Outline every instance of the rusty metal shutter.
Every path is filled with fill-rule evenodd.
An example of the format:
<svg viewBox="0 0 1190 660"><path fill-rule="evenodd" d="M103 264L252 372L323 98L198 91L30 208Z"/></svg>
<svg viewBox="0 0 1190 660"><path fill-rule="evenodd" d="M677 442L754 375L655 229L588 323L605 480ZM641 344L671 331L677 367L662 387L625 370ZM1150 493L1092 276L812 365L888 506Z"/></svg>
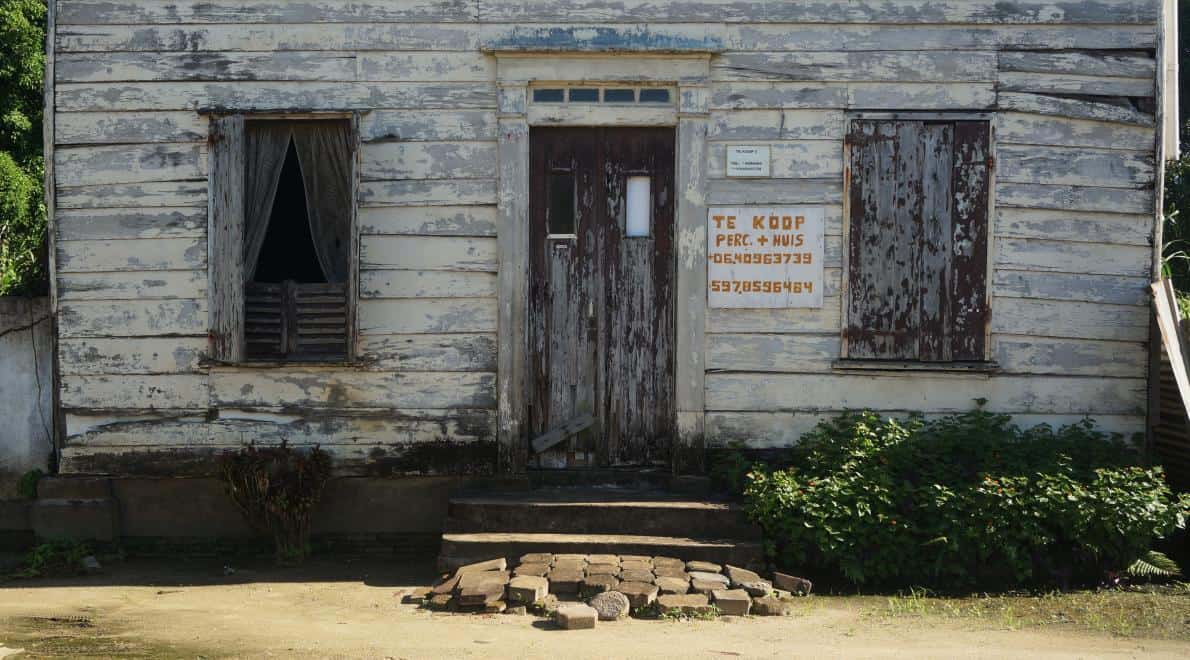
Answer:
<svg viewBox="0 0 1190 660"><path fill-rule="evenodd" d="M850 146L848 288L846 339L848 358L933 361L976 361L984 359L984 338L987 315L986 290L988 171L988 124L982 121L853 120L847 140Z"/></svg>

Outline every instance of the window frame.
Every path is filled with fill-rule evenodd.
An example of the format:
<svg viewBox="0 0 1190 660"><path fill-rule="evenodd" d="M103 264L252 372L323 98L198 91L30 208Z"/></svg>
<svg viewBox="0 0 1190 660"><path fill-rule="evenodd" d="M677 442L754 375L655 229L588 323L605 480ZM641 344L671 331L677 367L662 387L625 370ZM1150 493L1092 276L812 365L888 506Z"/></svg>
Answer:
<svg viewBox="0 0 1190 660"><path fill-rule="evenodd" d="M998 371L1000 366L993 360L991 321L994 310L994 260L995 248L996 130L995 113L974 111L857 111L846 113L844 117L843 161L844 173L842 196L841 260L842 264L840 295L840 357L831 363L835 371L889 371L893 372L916 371L930 371L960 373L986 373ZM850 194L853 174L851 170L852 144L845 138L852 133L854 122L863 120L886 121L920 121L925 122L984 121L988 127L988 156L986 224L987 242L984 270L984 302L987 318L983 328L983 354L980 360L925 361L920 359L852 357L849 339L851 282L850 271L851 211Z"/></svg>
<svg viewBox="0 0 1190 660"><path fill-rule="evenodd" d="M216 301L226 297L216 272L221 269L216 259L229 253L216 245L219 193L216 187L219 182L238 181L240 186L238 227L241 234L236 242L236 252L242 254L244 219L243 188L246 184L247 153L238 154L239 173L217 173L214 165L208 175L208 300L210 304L210 353L207 360L217 365L231 365L241 367L281 367L307 364L316 365L355 365L359 362L357 353L360 263L359 197L362 157L361 112L344 110L281 113L270 111L207 112L199 110L209 119L209 149L213 157L218 147L220 120L238 119L240 134L236 138L246 149L247 124L259 121L284 121L289 122L343 120L348 121L351 137L349 187L348 274L346 290L346 343L344 355L324 358L307 355L273 358L249 358L246 353L246 302L242 284L238 296L238 311L233 310L230 317L219 318ZM228 335L228 321L237 326L234 337ZM240 263L230 270L243 272L242 256Z"/></svg>

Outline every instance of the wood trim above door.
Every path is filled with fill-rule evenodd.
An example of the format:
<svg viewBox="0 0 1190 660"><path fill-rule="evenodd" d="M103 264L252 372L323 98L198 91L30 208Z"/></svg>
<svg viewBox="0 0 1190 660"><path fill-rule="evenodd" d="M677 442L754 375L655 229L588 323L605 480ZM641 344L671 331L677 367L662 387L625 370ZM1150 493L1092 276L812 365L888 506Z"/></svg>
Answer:
<svg viewBox="0 0 1190 660"><path fill-rule="evenodd" d="M674 54L629 53L599 56L551 53L494 53L497 59L499 272L497 390L498 412L498 471L504 475L524 472L528 454L526 412L529 361L528 348L529 170L530 84L547 82L560 84L639 83L677 86L676 113L664 117L664 124L677 127L675 244L677 249L676 294L675 387L677 438L671 455L674 473L702 472L704 466L706 270L706 140L709 123L710 53ZM555 119L549 125L618 125L605 113L580 113L576 117Z"/></svg>

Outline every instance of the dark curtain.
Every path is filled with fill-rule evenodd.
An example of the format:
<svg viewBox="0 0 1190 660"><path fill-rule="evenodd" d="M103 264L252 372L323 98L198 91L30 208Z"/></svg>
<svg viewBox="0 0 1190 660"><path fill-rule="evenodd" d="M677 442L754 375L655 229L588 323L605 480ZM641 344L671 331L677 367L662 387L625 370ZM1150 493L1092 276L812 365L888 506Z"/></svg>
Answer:
<svg viewBox="0 0 1190 660"><path fill-rule="evenodd" d="M311 121L292 124L294 142L302 171L311 234L320 265L328 283L347 283L349 276L351 203L352 139L350 124L344 121Z"/></svg>
<svg viewBox="0 0 1190 660"><path fill-rule="evenodd" d="M266 235L280 176L293 131L293 124L277 121L257 121L248 123L246 133L246 188L243 254L243 273L245 282L252 281L255 274L259 254Z"/></svg>

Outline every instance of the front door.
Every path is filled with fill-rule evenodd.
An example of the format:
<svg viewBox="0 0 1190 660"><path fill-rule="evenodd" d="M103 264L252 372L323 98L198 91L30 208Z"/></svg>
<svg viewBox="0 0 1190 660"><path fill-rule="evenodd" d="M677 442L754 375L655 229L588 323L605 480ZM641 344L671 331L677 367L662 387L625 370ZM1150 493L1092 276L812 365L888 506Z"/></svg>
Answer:
<svg viewBox="0 0 1190 660"><path fill-rule="evenodd" d="M530 209L530 355L529 438L565 438L542 451L530 451L531 463L539 467L626 466L668 465L674 422L674 189L674 130L662 128L533 128L531 132Z"/></svg>

